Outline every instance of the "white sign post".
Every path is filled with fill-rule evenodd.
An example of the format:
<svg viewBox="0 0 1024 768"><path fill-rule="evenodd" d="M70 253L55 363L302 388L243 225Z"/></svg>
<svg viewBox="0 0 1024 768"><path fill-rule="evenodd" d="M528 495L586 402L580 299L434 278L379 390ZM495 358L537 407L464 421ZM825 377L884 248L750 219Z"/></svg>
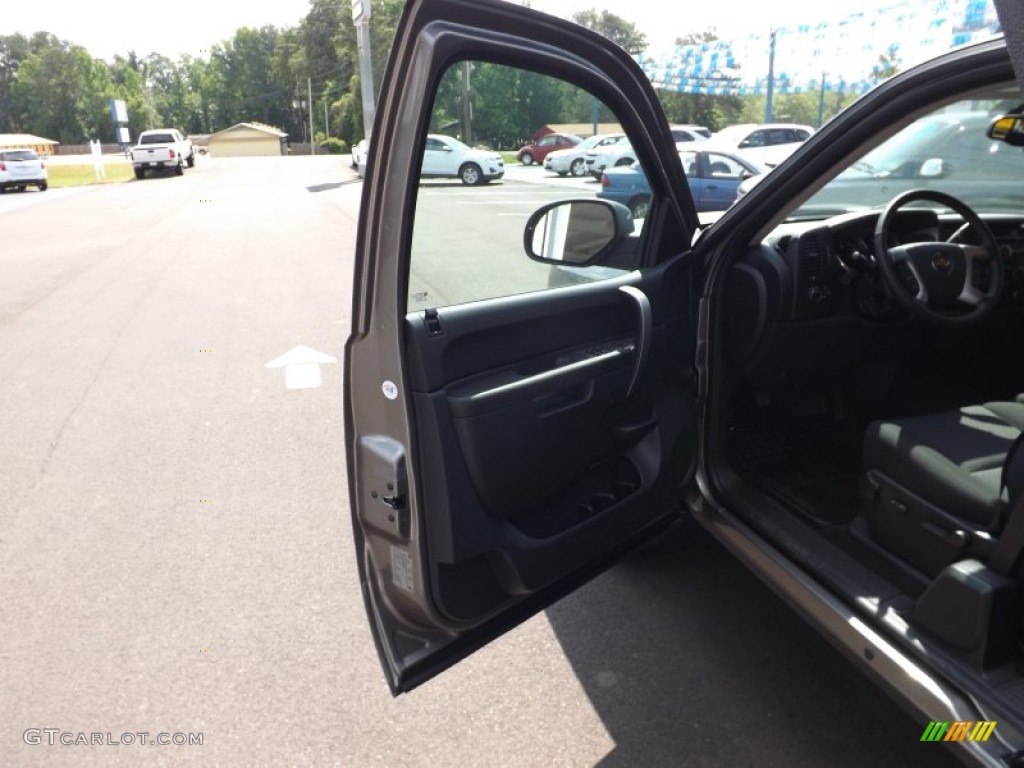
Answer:
<svg viewBox="0 0 1024 768"><path fill-rule="evenodd" d="M90 148L93 159L95 176L97 180L101 180L105 178L105 166L102 154L102 146L100 140L90 140Z"/></svg>

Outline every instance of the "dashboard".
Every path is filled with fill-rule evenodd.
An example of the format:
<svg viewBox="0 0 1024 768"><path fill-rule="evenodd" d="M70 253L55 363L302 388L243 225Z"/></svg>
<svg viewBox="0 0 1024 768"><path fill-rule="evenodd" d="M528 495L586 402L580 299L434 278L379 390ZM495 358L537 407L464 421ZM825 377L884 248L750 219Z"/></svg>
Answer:
<svg viewBox="0 0 1024 768"><path fill-rule="evenodd" d="M823 220L785 222L761 242L750 246L731 270L724 306L725 357L746 371L762 363L781 366L812 365L835 355L835 349L843 347L851 351L876 349L878 340L896 343L903 327L914 324L907 310L893 299L880 274L875 246L875 229L881 212L875 209L850 213ZM998 242L1004 283L1000 307L1024 309L1024 215L990 214L982 216ZM957 214L939 214L923 207L899 210L889 226L889 247L921 242L978 242ZM973 275L974 286L984 290L992 276L981 269ZM913 293L911 286L897 270L899 276Z"/></svg>
<svg viewBox="0 0 1024 768"><path fill-rule="evenodd" d="M903 319L904 315L888 298L881 281L875 250L875 231L880 212L874 210L847 214L824 221L784 224L763 243L781 258L773 264L775 269L785 268L776 278L781 289L787 282L790 301L777 318L784 320L802 320L819 318L843 311L856 311L864 317L880 321ZM923 208L898 211L889 230L889 247L921 242L979 242L956 214L940 214ZM1002 303L1024 305L1024 216L1009 215L983 216L999 244L1001 264L1006 278ZM981 270L974 276L976 286L984 290L992 276ZM764 257L760 249L754 252L754 260ZM911 290L913 277L908 277L907 286Z"/></svg>

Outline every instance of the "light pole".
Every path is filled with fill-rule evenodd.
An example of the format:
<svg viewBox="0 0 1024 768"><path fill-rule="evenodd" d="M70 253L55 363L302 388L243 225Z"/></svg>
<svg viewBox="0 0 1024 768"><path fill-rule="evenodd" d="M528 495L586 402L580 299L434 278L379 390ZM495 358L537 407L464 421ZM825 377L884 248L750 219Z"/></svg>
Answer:
<svg viewBox="0 0 1024 768"><path fill-rule="evenodd" d="M152 80L147 76L144 83L146 94L147 118L147 129L150 130L154 129L154 111L152 87Z"/></svg>
<svg viewBox="0 0 1024 768"><path fill-rule="evenodd" d="M463 97L464 127L464 132L463 141L467 144L472 145L473 140L472 135L472 106L471 85L470 81L471 73L471 63L467 60L463 62L463 86L464 90Z"/></svg>
<svg viewBox="0 0 1024 768"><path fill-rule="evenodd" d="M368 138L371 133L375 115L375 101L373 85L372 62L370 52L370 38L368 26L371 14L371 0L351 0L353 22L356 28L357 35L363 118L364 136Z"/></svg>
<svg viewBox="0 0 1024 768"><path fill-rule="evenodd" d="M823 72L821 78L818 111L818 116L817 127L820 129L823 123L823 115L825 94L827 78L827 72Z"/></svg>
<svg viewBox="0 0 1024 768"><path fill-rule="evenodd" d="M311 155L315 154L315 137L313 120L314 104L312 96L311 83L311 77L307 77L307 84L308 89L309 119L310 143L310 151Z"/></svg>

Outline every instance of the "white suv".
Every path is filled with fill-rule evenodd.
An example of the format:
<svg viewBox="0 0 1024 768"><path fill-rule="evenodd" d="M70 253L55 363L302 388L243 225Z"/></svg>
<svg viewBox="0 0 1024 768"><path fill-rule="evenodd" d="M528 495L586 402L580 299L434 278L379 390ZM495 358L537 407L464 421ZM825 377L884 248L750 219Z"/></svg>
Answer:
<svg viewBox="0 0 1024 768"><path fill-rule="evenodd" d="M703 149L712 149L734 152L750 160L772 167L780 163L815 132L812 127L806 125L773 123L771 124L741 124L728 127L712 135Z"/></svg>
<svg viewBox="0 0 1024 768"><path fill-rule="evenodd" d="M45 191L48 185L45 163L33 150L25 148L0 150L0 192L11 188L22 192L29 186L36 186L39 191Z"/></svg>
<svg viewBox="0 0 1024 768"><path fill-rule="evenodd" d="M504 171L503 159L499 153L491 151L474 149L452 137L436 134L429 134L426 141L421 171L421 178L458 178L466 185L476 185L502 178Z"/></svg>
<svg viewBox="0 0 1024 768"><path fill-rule="evenodd" d="M672 134L678 150L687 150L692 149L692 144L696 142L703 142L712 136L711 132L707 127L698 125L688 124L682 125L671 125L670 130Z"/></svg>

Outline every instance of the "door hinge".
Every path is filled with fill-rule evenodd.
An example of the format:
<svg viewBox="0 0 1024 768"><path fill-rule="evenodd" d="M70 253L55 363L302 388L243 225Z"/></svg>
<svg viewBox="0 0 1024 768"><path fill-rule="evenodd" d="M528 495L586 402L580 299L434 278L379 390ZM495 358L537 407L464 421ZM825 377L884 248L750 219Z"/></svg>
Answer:
<svg viewBox="0 0 1024 768"><path fill-rule="evenodd" d="M436 308L429 308L424 310L425 323L427 330L428 336L438 336L443 332L438 311Z"/></svg>
<svg viewBox="0 0 1024 768"><path fill-rule="evenodd" d="M366 524L394 537L409 539L410 517L408 505L408 484L404 446L394 439L384 436L366 436L359 440L360 457L357 481L360 492L360 504L359 515Z"/></svg>

